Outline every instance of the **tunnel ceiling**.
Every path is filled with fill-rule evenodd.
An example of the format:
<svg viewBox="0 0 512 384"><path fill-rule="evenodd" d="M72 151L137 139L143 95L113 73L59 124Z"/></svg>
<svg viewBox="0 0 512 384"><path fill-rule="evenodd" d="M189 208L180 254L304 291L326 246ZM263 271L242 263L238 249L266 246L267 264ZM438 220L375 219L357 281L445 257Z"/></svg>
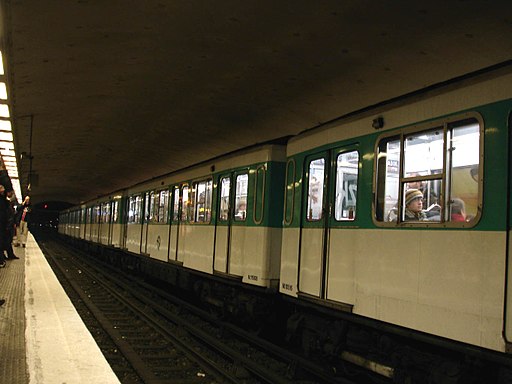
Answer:
<svg viewBox="0 0 512 384"><path fill-rule="evenodd" d="M248 145L294 134L355 111L444 81L508 61L512 58L512 1L370 1L366 0L348 1L252 1L113 0L109 1L77 0L2 0L1 4L2 40L17 153L26 153L20 161L22 189L26 188L30 162L27 155L32 152L32 201L60 200L77 203Z"/></svg>

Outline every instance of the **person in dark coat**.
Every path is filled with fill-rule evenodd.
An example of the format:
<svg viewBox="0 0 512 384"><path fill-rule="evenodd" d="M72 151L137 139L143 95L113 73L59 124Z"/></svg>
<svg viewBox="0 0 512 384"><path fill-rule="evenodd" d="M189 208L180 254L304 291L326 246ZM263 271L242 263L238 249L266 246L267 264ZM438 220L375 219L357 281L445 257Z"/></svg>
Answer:
<svg viewBox="0 0 512 384"><path fill-rule="evenodd" d="M10 203L6 197L12 197L14 194L12 184L9 176L6 170L2 169L0 171L0 251L0 267L5 267L6 262L5 261L4 252L7 248L10 241L9 230L8 226L10 207ZM0 161L2 167L3 168L3 162Z"/></svg>
<svg viewBox="0 0 512 384"><path fill-rule="evenodd" d="M0 189L2 192L0 195L0 249L2 250L0 253L0 267L4 268L6 264L3 250L6 249L6 244L8 240L8 232L7 234L8 226L7 222L8 220L8 208L10 207L10 203L6 198L14 196L14 193L11 180L5 168L2 160L0 158ZM5 303L5 299L1 298L0 301L0 306Z"/></svg>
<svg viewBox="0 0 512 384"><path fill-rule="evenodd" d="M9 260L20 259L14 253L12 248L13 238L15 234L16 230L15 217L14 205L16 200L14 196L11 196L12 200L8 198L7 219L7 238L5 251L7 252L7 256Z"/></svg>

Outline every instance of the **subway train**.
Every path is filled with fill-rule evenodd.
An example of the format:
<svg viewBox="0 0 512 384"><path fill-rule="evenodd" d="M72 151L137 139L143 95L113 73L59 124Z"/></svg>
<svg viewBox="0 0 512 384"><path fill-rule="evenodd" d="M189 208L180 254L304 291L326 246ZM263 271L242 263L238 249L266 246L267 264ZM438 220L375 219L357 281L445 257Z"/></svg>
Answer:
<svg viewBox="0 0 512 384"><path fill-rule="evenodd" d="M360 365L368 370L368 377L400 383L512 383L512 292L510 259L511 186L510 131L512 124L512 65L504 65L467 75L374 105L284 139L249 147L127 188L61 212L58 232L67 240L94 251L119 268L164 282L164 286L179 288L206 307L224 316L282 336L282 340L311 358L317 358L341 370Z"/></svg>

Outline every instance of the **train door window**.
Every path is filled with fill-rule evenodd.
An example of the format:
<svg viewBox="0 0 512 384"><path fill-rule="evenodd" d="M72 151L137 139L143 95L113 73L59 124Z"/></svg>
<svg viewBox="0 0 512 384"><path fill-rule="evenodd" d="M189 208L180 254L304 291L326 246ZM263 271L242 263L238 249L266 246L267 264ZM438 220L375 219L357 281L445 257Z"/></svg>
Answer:
<svg viewBox="0 0 512 384"><path fill-rule="evenodd" d="M144 204L144 220L145 222L149 222L151 221L153 217L154 207L154 200L155 196L154 191L150 191L152 192L147 192L145 193Z"/></svg>
<svg viewBox="0 0 512 384"><path fill-rule="evenodd" d="M175 222L179 220L180 216L180 190L178 186L173 187L173 207L172 220L175 221Z"/></svg>
<svg viewBox="0 0 512 384"><path fill-rule="evenodd" d="M394 137L380 140L377 150L377 182L376 220L390 222L396 221L398 215L398 201L399 179L400 147L400 138Z"/></svg>
<svg viewBox="0 0 512 384"><path fill-rule="evenodd" d="M229 219L230 199L230 177L222 177L220 181L220 193L219 216L219 221L226 221Z"/></svg>
<svg viewBox="0 0 512 384"><path fill-rule="evenodd" d="M247 203L248 181L248 174L240 174L236 176L235 193L235 212L234 217L235 221L245 221L247 214Z"/></svg>
<svg viewBox="0 0 512 384"><path fill-rule="evenodd" d="M161 190L156 194L155 199L155 222L162 223L167 223L168 217L168 212L169 190Z"/></svg>
<svg viewBox="0 0 512 384"><path fill-rule="evenodd" d="M466 223L472 221L477 215L480 202L478 183L473 180L471 175L478 172L481 155L481 141L480 134L481 126L476 117L462 120L446 122L432 128L382 139L377 146L377 164L375 216L378 222L395 222Z"/></svg>
<svg viewBox="0 0 512 384"><path fill-rule="evenodd" d="M212 180L210 179L208 180L201 181L193 184L195 209L194 221L200 223L206 223L210 222L211 216L212 187Z"/></svg>
<svg viewBox="0 0 512 384"><path fill-rule="evenodd" d="M115 200L117 201L113 201L112 206L112 221L113 223L117 223L118 222L119 212L119 201Z"/></svg>
<svg viewBox="0 0 512 384"><path fill-rule="evenodd" d="M184 221L189 221L190 217L191 217L190 212L192 203L191 201L191 197L189 193L189 186L185 184L186 185L183 185L181 189L182 199L182 204L181 221L186 222Z"/></svg>
<svg viewBox="0 0 512 384"><path fill-rule="evenodd" d="M404 161L403 165L404 171L402 201L401 221L426 221L437 222L441 221L441 215L439 202L442 193L443 175L444 168L443 164L444 158L444 131L443 127L437 127L432 130L419 132L404 136ZM411 199L415 196L420 196L419 198Z"/></svg>
<svg viewBox="0 0 512 384"><path fill-rule="evenodd" d="M98 205L94 207L93 216L94 214L94 222L95 224L99 224L101 219L101 209L100 205Z"/></svg>
<svg viewBox="0 0 512 384"><path fill-rule="evenodd" d="M110 221L110 203L103 203L101 206L102 213L101 214L102 223L109 223Z"/></svg>
<svg viewBox="0 0 512 384"><path fill-rule="evenodd" d="M284 222L288 225L292 223L293 219L294 204L295 190L295 160L292 159L288 161L286 169L286 183L284 205Z"/></svg>
<svg viewBox="0 0 512 384"><path fill-rule="evenodd" d="M263 220L264 205L265 197L265 183L266 169L265 164L257 167L256 173L255 194L253 212L253 216L255 224L260 224Z"/></svg>
<svg viewBox="0 0 512 384"><path fill-rule="evenodd" d="M140 223L140 219L142 204L142 198L139 194L134 196L130 196L129 198L128 211L128 223Z"/></svg>
<svg viewBox="0 0 512 384"><path fill-rule="evenodd" d="M322 213L324 190L324 184L323 184L325 168L325 158L313 160L309 163L308 191L307 204L307 221L317 221L322 219L323 213Z"/></svg>
<svg viewBox="0 0 512 384"><path fill-rule="evenodd" d="M356 213L357 184L358 180L359 164L359 155L357 151L350 151L352 152L342 153L337 156L336 167L335 205L334 214L335 219L339 221L348 220L354 220Z"/></svg>

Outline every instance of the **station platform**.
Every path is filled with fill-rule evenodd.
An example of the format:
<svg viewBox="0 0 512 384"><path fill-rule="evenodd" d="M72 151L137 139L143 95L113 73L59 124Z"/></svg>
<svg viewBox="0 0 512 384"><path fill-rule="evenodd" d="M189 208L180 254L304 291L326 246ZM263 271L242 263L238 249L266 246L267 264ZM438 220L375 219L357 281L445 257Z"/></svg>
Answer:
<svg viewBox="0 0 512 384"><path fill-rule="evenodd" d="M0 383L7 384L113 384L120 383L55 276L33 236L29 233L26 248L14 247L15 254L21 259L7 261L6 267L0 269L0 298L7 300L0 308Z"/></svg>

